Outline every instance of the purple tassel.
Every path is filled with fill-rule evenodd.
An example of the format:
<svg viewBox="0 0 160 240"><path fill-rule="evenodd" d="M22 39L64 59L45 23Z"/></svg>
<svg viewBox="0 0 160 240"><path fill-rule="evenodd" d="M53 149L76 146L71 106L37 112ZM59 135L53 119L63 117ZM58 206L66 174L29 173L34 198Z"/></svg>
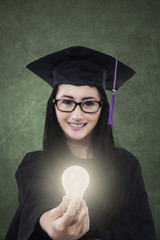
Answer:
<svg viewBox="0 0 160 240"><path fill-rule="evenodd" d="M108 123L109 125L113 124L113 114L114 108L115 96L115 92L113 92L112 95L112 99L109 110L109 114Z"/></svg>
<svg viewBox="0 0 160 240"><path fill-rule="evenodd" d="M116 88L115 90L116 84L117 70L118 60L116 59L115 67L114 80L112 92L112 98L109 111L108 124L109 125L113 124L113 116L114 106L115 98Z"/></svg>

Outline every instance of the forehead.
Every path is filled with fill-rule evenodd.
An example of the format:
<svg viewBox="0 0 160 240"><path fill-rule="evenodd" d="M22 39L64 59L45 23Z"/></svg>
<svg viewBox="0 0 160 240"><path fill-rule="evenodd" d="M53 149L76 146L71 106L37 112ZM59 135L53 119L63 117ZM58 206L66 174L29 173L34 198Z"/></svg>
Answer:
<svg viewBox="0 0 160 240"><path fill-rule="evenodd" d="M96 87L85 85L81 86L77 86L69 84L62 84L58 86L58 89L56 97L61 97L65 95L70 96L76 99L78 98L93 97L99 100L100 99L100 95L98 89Z"/></svg>

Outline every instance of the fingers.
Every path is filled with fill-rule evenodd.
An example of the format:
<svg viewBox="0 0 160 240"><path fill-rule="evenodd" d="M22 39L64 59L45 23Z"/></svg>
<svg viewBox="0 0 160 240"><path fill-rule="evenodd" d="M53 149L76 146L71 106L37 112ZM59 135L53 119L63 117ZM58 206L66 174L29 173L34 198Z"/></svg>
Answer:
<svg viewBox="0 0 160 240"><path fill-rule="evenodd" d="M86 217L86 218L83 224L79 227L79 231L78 235L80 235L77 237L80 237L84 235L85 233L89 231L89 217Z"/></svg>
<svg viewBox="0 0 160 240"><path fill-rule="evenodd" d="M71 225L75 217L81 201L81 198L79 197L77 197L71 201L66 212L65 213L64 220L64 224L69 225L67 226Z"/></svg>
<svg viewBox="0 0 160 240"><path fill-rule="evenodd" d="M78 211L78 220L79 222L83 222L84 220L88 215L88 208L84 200L82 198L80 207Z"/></svg>
<svg viewBox="0 0 160 240"><path fill-rule="evenodd" d="M72 231L77 233L76 234L77 239L81 237L87 232L88 232L89 228L89 224L90 224L89 220L88 209L83 199L83 202L80 210L78 211L81 211L77 214L76 221L75 221L73 226L72 226L74 230Z"/></svg>
<svg viewBox="0 0 160 240"><path fill-rule="evenodd" d="M82 200L81 207L79 213L77 217L77 224L76 222L77 228L78 226L81 231L82 232L87 232L89 229L89 217L88 208L84 200Z"/></svg>
<svg viewBox="0 0 160 240"><path fill-rule="evenodd" d="M88 208L84 200L82 198L81 203L79 210L77 210L77 203L79 206L79 200L81 199L75 199L71 204L68 209L63 218L64 222L63 223L69 227L73 226L74 229L76 229L84 234L84 232L87 232L89 228L89 219Z"/></svg>

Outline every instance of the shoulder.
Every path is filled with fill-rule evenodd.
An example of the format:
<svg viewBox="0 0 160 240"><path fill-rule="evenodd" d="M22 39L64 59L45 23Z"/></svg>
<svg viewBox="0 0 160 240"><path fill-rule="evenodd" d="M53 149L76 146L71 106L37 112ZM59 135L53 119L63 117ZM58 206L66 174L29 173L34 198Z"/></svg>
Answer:
<svg viewBox="0 0 160 240"><path fill-rule="evenodd" d="M33 151L35 152L30 152L26 153L23 159L19 165L16 172L16 177L19 172L23 172L23 170L27 171L28 169L28 171L32 170L32 172L37 169L43 168L44 164L45 166L46 160L45 162L46 156L46 155L44 151Z"/></svg>
<svg viewBox="0 0 160 240"><path fill-rule="evenodd" d="M125 149L121 148L115 148L115 150L117 161L121 162L119 163L122 164L126 169L130 168L128 169L141 169L141 166L139 160L130 152Z"/></svg>
<svg viewBox="0 0 160 240"><path fill-rule="evenodd" d="M43 158L44 158L45 154L44 151L33 151L35 152L30 152L26 153L18 168L19 168L25 165L25 164L32 163L39 161Z"/></svg>
<svg viewBox="0 0 160 240"><path fill-rule="evenodd" d="M119 165L125 181L126 182L125 185L128 186L128 190L132 185L134 189L135 185L137 190L137 191L142 192L146 189L145 188L144 184L142 168L140 164L138 159L131 153L124 149L117 149L118 154L120 157L120 165Z"/></svg>

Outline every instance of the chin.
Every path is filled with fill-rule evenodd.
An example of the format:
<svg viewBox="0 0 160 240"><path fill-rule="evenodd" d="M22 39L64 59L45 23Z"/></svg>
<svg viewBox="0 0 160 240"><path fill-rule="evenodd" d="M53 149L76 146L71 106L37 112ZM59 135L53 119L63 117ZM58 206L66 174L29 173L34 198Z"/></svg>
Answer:
<svg viewBox="0 0 160 240"><path fill-rule="evenodd" d="M80 142L84 141L89 140L90 136L90 134L88 135L83 135L77 134L77 137L74 133L74 135L67 135L67 138L71 140L72 141Z"/></svg>
<svg viewBox="0 0 160 240"><path fill-rule="evenodd" d="M73 141L82 141L86 139L85 137L81 137L69 136L68 138Z"/></svg>

